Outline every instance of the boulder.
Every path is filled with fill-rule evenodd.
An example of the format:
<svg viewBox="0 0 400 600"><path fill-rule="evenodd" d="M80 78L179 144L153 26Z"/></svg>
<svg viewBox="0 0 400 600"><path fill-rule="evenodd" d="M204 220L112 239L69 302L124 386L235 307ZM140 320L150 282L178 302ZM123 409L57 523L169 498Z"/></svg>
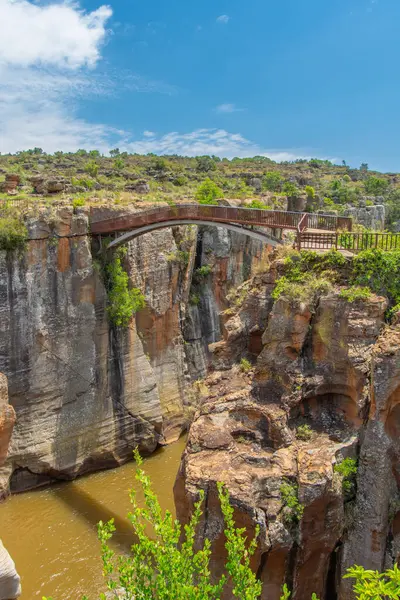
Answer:
<svg viewBox="0 0 400 600"><path fill-rule="evenodd" d="M1 192L6 193L14 193L17 187L20 183L20 177L18 174L14 173L8 173L5 177L5 181L1 184L0 189Z"/></svg>

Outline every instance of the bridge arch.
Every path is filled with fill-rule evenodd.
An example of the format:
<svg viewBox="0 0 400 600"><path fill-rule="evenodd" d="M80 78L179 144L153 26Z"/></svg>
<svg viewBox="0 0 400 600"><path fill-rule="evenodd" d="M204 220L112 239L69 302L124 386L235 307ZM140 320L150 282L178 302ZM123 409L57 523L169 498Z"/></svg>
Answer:
<svg viewBox="0 0 400 600"><path fill-rule="evenodd" d="M272 246L277 246L283 243L281 240L266 232L254 230L243 226L230 223L197 219L178 219L174 220L158 222L142 226L134 229L123 234L108 244L107 249L116 248L146 233L165 228L192 224L195 225L222 227L231 231L242 234Z"/></svg>

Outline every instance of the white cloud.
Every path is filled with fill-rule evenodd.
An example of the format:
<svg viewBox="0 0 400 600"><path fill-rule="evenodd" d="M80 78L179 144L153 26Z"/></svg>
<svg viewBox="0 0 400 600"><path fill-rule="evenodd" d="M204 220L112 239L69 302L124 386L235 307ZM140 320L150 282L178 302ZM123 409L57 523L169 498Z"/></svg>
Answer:
<svg viewBox="0 0 400 600"><path fill-rule="evenodd" d="M146 138L151 138L155 137L156 134L154 132L146 130L146 131L143 132L143 136Z"/></svg>
<svg viewBox="0 0 400 600"><path fill-rule="evenodd" d="M48 65L74 69L85 66L93 67L100 58L99 49L105 38L106 33L105 24L112 14L111 8L105 5L101 6L96 10L88 13L82 10L76 5L67 3L51 4L39 6L25 0L0 0L0 64L17 66Z"/></svg>
<svg viewBox="0 0 400 600"><path fill-rule="evenodd" d="M218 16L216 20L217 23L226 24L229 22L230 18L228 15L224 14L219 16Z"/></svg>
<svg viewBox="0 0 400 600"><path fill-rule="evenodd" d="M229 103L225 103L216 107L216 112L221 113L229 113L240 112L244 111L244 109L236 107L235 104Z"/></svg>
<svg viewBox="0 0 400 600"><path fill-rule="evenodd" d="M103 124L90 123L76 116L79 101L90 96L115 95L122 89L138 92L155 92L172 94L177 90L163 83L146 79L129 72L112 71L108 68L106 74L93 68L101 57L101 48L106 36L105 23L111 15L111 9L105 5L90 13L82 11L78 4L67 3L39 5L23 0L0 0L0 153L12 152L38 146L50 153L57 150L72 151L79 147L94 148L104 151L115 146L114 140L126 135Z"/></svg>
<svg viewBox="0 0 400 600"><path fill-rule="evenodd" d="M312 154L299 150L287 150L265 149L247 139L240 134L232 133L219 129L199 129L189 133L172 132L156 138L136 140L132 141L128 138L119 141L118 146L126 151L144 154L150 153L163 154L178 154L188 156L202 155L207 154L230 158L235 157L249 157L257 155L267 156L276 161L294 160L298 158L310 158Z"/></svg>

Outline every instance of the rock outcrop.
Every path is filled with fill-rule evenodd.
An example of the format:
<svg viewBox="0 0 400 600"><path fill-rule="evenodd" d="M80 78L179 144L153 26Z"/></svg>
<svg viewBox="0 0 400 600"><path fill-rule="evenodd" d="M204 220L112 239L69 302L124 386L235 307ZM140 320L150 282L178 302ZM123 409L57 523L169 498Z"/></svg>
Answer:
<svg viewBox="0 0 400 600"><path fill-rule="evenodd" d="M204 381L208 394L196 414L175 486L175 497L178 517L186 521L201 488L206 492L205 511L199 540L211 539L213 549L213 569L219 575L225 559L223 527L216 488L217 481L224 481L230 492L237 521L252 535L257 524L260 529L259 545L252 564L263 582L262 600L279 600L282 583L287 582L293 591L293 600L308 600L314 591L321 600L353 598L348 582L341 579L347 567L355 563L374 569L383 569L400 559L400 504L398 498L400 399L400 329L382 327L387 301L381 297L350 303L334 293L321 298L317 306L293 305L285 297L273 302L271 294L280 264L275 262L267 273L258 275L247 285L246 296L240 307L234 309L224 328L224 340L212 346L214 371ZM347 457L358 462L357 483L345 486L335 466ZM286 504L282 484L287 485L304 508L302 517ZM246 364L239 366L239 358L257 356L256 367L249 371Z"/></svg>
<svg viewBox="0 0 400 600"><path fill-rule="evenodd" d="M14 194L16 191L17 186L20 184L20 177L18 174L14 173L7 173L5 176L5 181L1 184L0 185L0 191L4 193Z"/></svg>
<svg viewBox="0 0 400 600"><path fill-rule="evenodd" d="M7 456L11 436L15 421L15 413L13 408L9 405L8 401L7 378L2 374L0 374L0 491L2 486L2 468ZM20 579L16 571L15 565L0 539L0 600L14 600L20 596L21 590Z"/></svg>
<svg viewBox="0 0 400 600"><path fill-rule="evenodd" d="M353 218L355 223L359 224L373 231L383 231L385 228L385 219L386 213L384 205L366 206L365 205L358 208L354 207L347 208L343 215Z"/></svg>

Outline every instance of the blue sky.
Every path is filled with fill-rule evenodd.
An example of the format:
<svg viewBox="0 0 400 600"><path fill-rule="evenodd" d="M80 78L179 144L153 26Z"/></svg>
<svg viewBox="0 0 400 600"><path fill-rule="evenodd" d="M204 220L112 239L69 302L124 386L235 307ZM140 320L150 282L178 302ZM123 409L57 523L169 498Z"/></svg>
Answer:
<svg viewBox="0 0 400 600"><path fill-rule="evenodd" d="M400 170L399 128L400 81L398 76L400 4L397 0L286 0L210 1L190 3L179 0L143 2L112 0L107 6L96 0L86 0L78 4L20 0L0 0L0 115L0 151L5 152L38 145L49 151L97 146L104 151L115 146L137 152L215 153L227 156L265 154L277 159L314 156L344 160L357 167L362 161L382 171Z"/></svg>

